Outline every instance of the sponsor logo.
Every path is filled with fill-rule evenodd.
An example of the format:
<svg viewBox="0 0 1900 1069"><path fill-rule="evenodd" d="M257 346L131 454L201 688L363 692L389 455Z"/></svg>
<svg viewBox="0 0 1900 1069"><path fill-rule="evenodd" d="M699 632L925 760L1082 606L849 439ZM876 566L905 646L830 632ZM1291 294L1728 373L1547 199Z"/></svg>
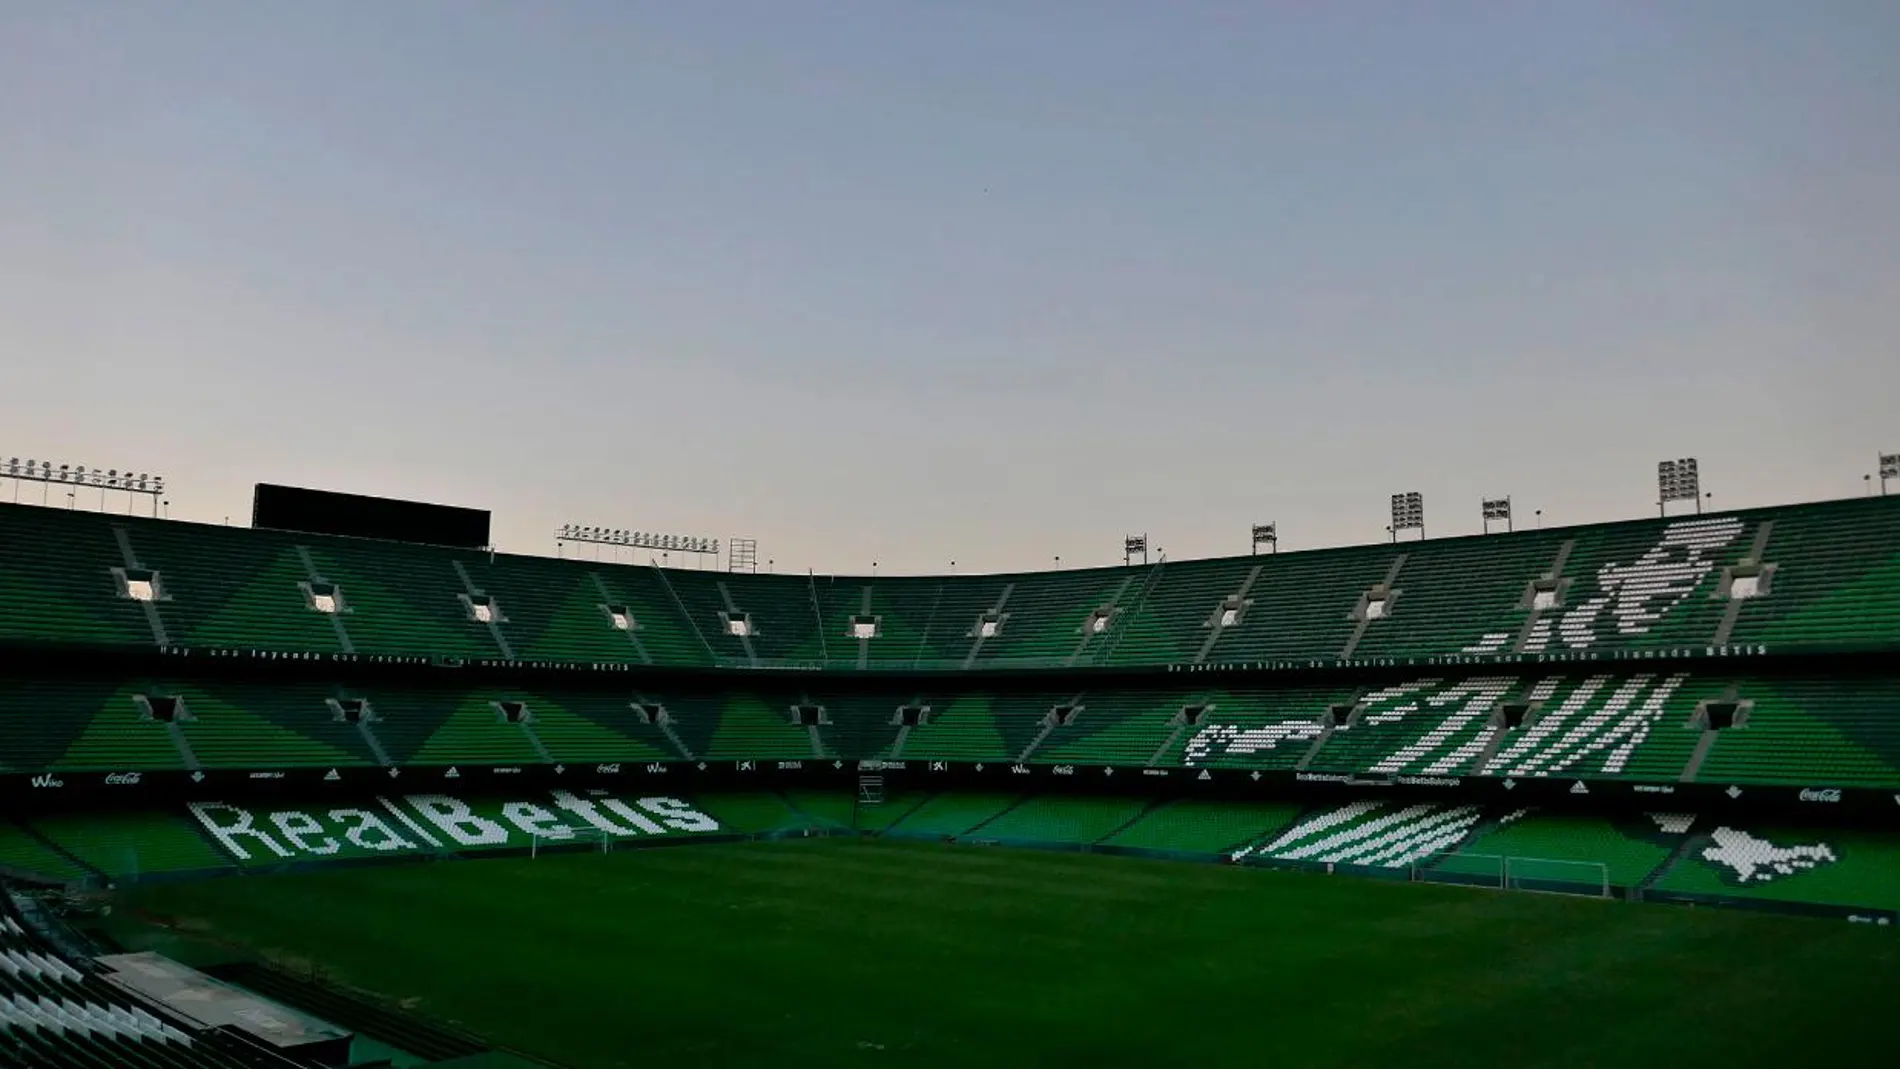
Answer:
<svg viewBox="0 0 1900 1069"><path fill-rule="evenodd" d="M1026 765L1016 764L1009 767L1012 774L1025 775L1030 774L1030 769Z"/></svg>
<svg viewBox="0 0 1900 1069"><path fill-rule="evenodd" d="M1812 788L1804 788L1799 793L1799 800L1803 802L1836 803L1842 801L1842 790L1833 788L1816 789Z"/></svg>
<svg viewBox="0 0 1900 1069"><path fill-rule="evenodd" d="M595 770L597 774L608 775L616 775L621 773L621 766L616 763L609 763L607 764L597 764Z"/></svg>
<svg viewBox="0 0 1900 1069"><path fill-rule="evenodd" d="M857 768L861 771L902 771L908 768L908 762L885 760L864 760L857 762ZM933 762L932 765L939 765L943 762Z"/></svg>
<svg viewBox="0 0 1900 1069"><path fill-rule="evenodd" d="M1403 785L1437 787L1458 787L1462 781L1458 778L1400 776L1394 781Z"/></svg>
<svg viewBox="0 0 1900 1069"><path fill-rule="evenodd" d="M1067 776L1072 776L1075 772L1075 767L1071 765L1058 765L1053 767L1051 771L1054 775Z"/></svg>
<svg viewBox="0 0 1900 1069"><path fill-rule="evenodd" d="M252 780L280 780L284 778L284 773L275 771L251 772L248 778Z"/></svg>
<svg viewBox="0 0 1900 1069"><path fill-rule="evenodd" d="M339 771L333 768L328 771L323 778L325 782L332 782L339 781L341 778Z"/></svg>
<svg viewBox="0 0 1900 1069"><path fill-rule="evenodd" d="M775 766L780 770L802 770L804 763L801 761L792 760L794 761L778 761Z"/></svg>
<svg viewBox="0 0 1900 1069"><path fill-rule="evenodd" d="M928 771L933 773L947 771L948 763L944 761L931 761L928 765Z"/></svg>
<svg viewBox="0 0 1900 1069"><path fill-rule="evenodd" d="M1162 777L1167 777L1170 771L1166 769L1150 768L1145 768L1141 771L1143 776Z"/></svg>
<svg viewBox="0 0 1900 1069"><path fill-rule="evenodd" d="M1296 781L1305 782L1346 783L1353 781L1353 777L1347 775L1310 773L1301 772L1296 774Z"/></svg>
<svg viewBox="0 0 1900 1069"><path fill-rule="evenodd" d="M141 780L141 773L134 772L116 773L106 775L103 782L107 785L123 785L130 786L139 784Z"/></svg>
<svg viewBox="0 0 1900 1069"><path fill-rule="evenodd" d="M30 779L31 785L36 788L59 788L64 786L64 781L51 774L34 775Z"/></svg>
<svg viewBox="0 0 1900 1069"><path fill-rule="evenodd" d="M666 764L656 762L645 765L645 771L650 774L665 774L667 770ZM619 770L619 765L605 765L600 767L600 771L612 774L617 774Z"/></svg>
<svg viewBox="0 0 1900 1069"><path fill-rule="evenodd" d="M511 766L506 766L502 767L495 767L491 770L493 774L503 775L514 774L518 774L523 770L519 767Z"/></svg>
<svg viewBox="0 0 1900 1069"><path fill-rule="evenodd" d="M737 771L744 772L751 772L756 771L756 762L751 760L744 760L737 762Z"/></svg>
<svg viewBox="0 0 1900 1069"><path fill-rule="evenodd" d="M1674 787L1665 785L1637 784L1633 788L1634 793L1659 794L1667 795L1674 793Z"/></svg>

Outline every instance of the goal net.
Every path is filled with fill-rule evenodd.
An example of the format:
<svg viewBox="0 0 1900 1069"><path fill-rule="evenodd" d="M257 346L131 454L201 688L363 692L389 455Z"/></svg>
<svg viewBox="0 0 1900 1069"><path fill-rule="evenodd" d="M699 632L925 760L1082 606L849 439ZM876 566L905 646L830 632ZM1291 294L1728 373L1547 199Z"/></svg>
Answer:
<svg viewBox="0 0 1900 1069"><path fill-rule="evenodd" d="M1414 865L1414 881L1445 883L1603 897L1611 897L1608 867L1601 862L1505 855L1454 852Z"/></svg>
<svg viewBox="0 0 1900 1069"><path fill-rule="evenodd" d="M544 853L574 853L579 852L612 853L617 837L609 832L597 829L574 829L570 835L559 837L536 835L532 837L530 847L530 859L538 858Z"/></svg>

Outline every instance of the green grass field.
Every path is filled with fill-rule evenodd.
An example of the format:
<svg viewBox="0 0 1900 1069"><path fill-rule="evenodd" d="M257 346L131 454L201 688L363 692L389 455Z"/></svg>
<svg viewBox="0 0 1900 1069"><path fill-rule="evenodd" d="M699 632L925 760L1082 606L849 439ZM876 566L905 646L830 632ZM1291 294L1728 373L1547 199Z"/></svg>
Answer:
<svg viewBox="0 0 1900 1069"><path fill-rule="evenodd" d="M1891 993L1900 987L1900 946L1893 931L1838 922L1073 854L832 839L392 866L151 886L129 894L129 904L267 952L323 963L337 980L391 997L498 1042L579 1069L630 1066L1352 1066L1673 1067L1885 1063L1892 1039Z"/></svg>

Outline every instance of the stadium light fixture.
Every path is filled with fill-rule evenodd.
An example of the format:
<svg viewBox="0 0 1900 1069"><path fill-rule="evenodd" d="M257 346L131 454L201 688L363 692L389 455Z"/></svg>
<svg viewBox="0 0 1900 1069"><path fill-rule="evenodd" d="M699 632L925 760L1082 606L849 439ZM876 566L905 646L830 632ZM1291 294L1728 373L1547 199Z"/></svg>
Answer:
<svg viewBox="0 0 1900 1069"><path fill-rule="evenodd" d="M1508 532L1512 530L1512 517L1511 500L1508 495L1500 498L1484 499L1482 503L1482 516L1484 533L1490 533L1490 524L1494 521L1503 521Z"/></svg>
<svg viewBox="0 0 1900 1069"><path fill-rule="evenodd" d="M641 548L666 552L677 551L715 558L720 551L720 541L714 538L645 532L570 524L558 528L556 538L557 543L572 542L620 547Z"/></svg>
<svg viewBox="0 0 1900 1069"><path fill-rule="evenodd" d="M1698 461L1694 458L1681 458L1674 460L1666 460L1658 462L1658 495L1659 515L1667 515L1667 504L1672 501L1694 501L1698 515L1702 510L1703 495L1700 487Z"/></svg>
<svg viewBox="0 0 1900 1069"><path fill-rule="evenodd" d="M1124 536L1124 565L1129 566L1136 555L1140 556L1144 565L1148 564L1148 538L1147 534Z"/></svg>
<svg viewBox="0 0 1900 1069"><path fill-rule="evenodd" d="M1403 530L1417 530L1422 540L1425 534L1423 514L1422 495L1417 491L1391 495L1391 523L1388 529L1394 542L1397 542L1399 532Z"/></svg>
<svg viewBox="0 0 1900 1069"><path fill-rule="evenodd" d="M736 537L727 539L728 557L728 571L736 573L754 573L758 572L757 547L757 539Z"/></svg>
<svg viewBox="0 0 1900 1069"><path fill-rule="evenodd" d="M1881 486L1881 494L1885 496L1888 489L1887 485L1890 480L1900 479L1900 453L1884 453L1879 455L1879 465L1878 469Z"/></svg>
<svg viewBox="0 0 1900 1069"><path fill-rule="evenodd" d="M103 510L108 492L128 494L128 508L138 495L151 498L154 517L166 488L163 476L117 468L105 469L33 459L10 457L0 469L0 478L14 480L16 504L22 483L35 482L42 484L42 505L46 504L49 489L54 483L68 487L68 498L75 498L78 488L97 488L100 492L100 505Z"/></svg>
<svg viewBox="0 0 1900 1069"><path fill-rule="evenodd" d="M1251 552L1257 554L1262 544L1270 547L1269 551L1277 554L1277 523L1253 524L1251 532Z"/></svg>

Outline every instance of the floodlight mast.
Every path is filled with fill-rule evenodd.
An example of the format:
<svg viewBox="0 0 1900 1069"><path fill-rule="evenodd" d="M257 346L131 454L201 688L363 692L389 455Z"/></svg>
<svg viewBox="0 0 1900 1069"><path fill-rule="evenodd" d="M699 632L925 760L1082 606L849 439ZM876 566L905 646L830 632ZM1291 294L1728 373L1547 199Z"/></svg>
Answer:
<svg viewBox="0 0 1900 1069"><path fill-rule="evenodd" d="M1888 493L1888 481L1893 480L1900 480L1900 453L1884 453L1879 455L1879 465L1878 469L1882 497Z"/></svg>
<svg viewBox="0 0 1900 1069"><path fill-rule="evenodd" d="M1252 525L1251 540L1251 553L1257 554L1261 545L1269 545L1269 552L1277 554L1277 521L1268 523Z"/></svg>
<svg viewBox="0 0 1900 1069"><path fill-rule="evenodd" d="M1419 492L1414 491L1391 495L1391 522L1388 528L1392 541L1396 544L1400 530L1418 530L1421 541L1425 536L1422 496Z"/></svg>
<svg viewBox="0 0 1900 1069"><path fill-rule="evenodd" d="M1513 530L1511 500L1508 495L1499 498L1483 499L1482 504L1483 533L1490 534L1490 526L1493 521L1502 520L1506 527L1507 533Z"/></svg>
<svg viewBox="0 0 1900 1069"><path fill-rule="evenodd" d="M1696 458L1681 458L1673 460L1660 461L1657 466L1659 516L1667 516L1667 504L1672 501L1693 501L1698 515L1702 510L1703 497L1699 480L1699 467Z"/></svg>
<svg viewBox="0 0 1900 1069"><path fill-rule="evenodd" d="M702 561L717 557L720 551L720 540L706 537L635 531L569 524L558 528L556 536L557 544L568 542L654 550L669 556L671 552L697 554Z"/></svg>
<svg viewBox="0 0 1900 1069"><path fill-rule="evenodd" d="M100 492L100 507L103 512L108 491L127 493L128 514L137 495L143 495L151 499L154 518L158 515L160 500L166 490L163 476L117 469L105 469L33 459L23 460L13 456L0 465L0 477L14 481L14 502L18 503L21 484L28 482L42 483L42 505L47 504L48 491L53 483L68 486L68 498L75 498L78 488L97 488Z"/></svg>
<svg viewBox="0 0 1900 1069"><path fill-rule="evenodd" d="M1124 536L1124 566L1131 566L1133 559L1136 555L1140 556L1144 565L1148 564L1148 534Z"/></svg>

